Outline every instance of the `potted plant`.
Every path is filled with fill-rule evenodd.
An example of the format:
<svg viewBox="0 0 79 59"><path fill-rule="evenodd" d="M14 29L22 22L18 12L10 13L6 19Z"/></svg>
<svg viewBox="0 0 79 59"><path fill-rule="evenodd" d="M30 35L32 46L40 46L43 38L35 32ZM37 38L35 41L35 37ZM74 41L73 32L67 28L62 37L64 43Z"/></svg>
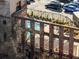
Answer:
<svg viewBox="0 0 79 59"><path fill-rule="evenodd" d="M39 19L43 18L41 17L40 15Z"/></svg>
<svg viewBox="0 0 79 59"><path fill-rule="evenodd" d="M34 17L37 19L39 19L39 17L37 16Z"/></svg>
<svg viewBox="0 0 79 59"><path fill-rule="evenodd" d="M27 17L30 17L29 13L27 13Z"/></svg>
<svg viewBox="0 0 79 59"><path fill-rule="evenodd" d="M32 11L30 16L32 17L33 15L33 11Z"/></svg>

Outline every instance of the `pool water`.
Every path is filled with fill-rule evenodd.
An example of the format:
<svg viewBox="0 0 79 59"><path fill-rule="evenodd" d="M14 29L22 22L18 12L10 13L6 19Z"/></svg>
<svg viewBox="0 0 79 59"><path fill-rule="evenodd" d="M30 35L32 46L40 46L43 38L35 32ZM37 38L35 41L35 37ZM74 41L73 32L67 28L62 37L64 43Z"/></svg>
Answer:
<svg viewBox="0 0 79 59"><path fill-rule="evenodd" d="M35 22L34 26L35 28L34 27L35 30L40 31L40 23ZM25 27L29 29L31 28L31 26L30 21L27 21L25 22L26 26ZM26 32L27 38L29 38L31 34L30 32Z"/></svg>
<svg viewBox="0 0 79 59"><path fill-rule="evenodd" d="M40 23L35 22L34 26L35 28L34 29L38 31L40 31ZM31 27L30 21L25 22L26 26L24 27L28 28L32 28Z"/></svg>
<svg viewBox="0 0 79 59"><path fill-rule="evenodd" d="M34 30L40 31L40 24L41 23L35 22L34 26ZM29 29L31 29L31 24L30 23L32 22L29 21L25 21L26 26L25 27ZM31 33L32 32L28 32L26 33L27 37L30 37ZM45 24L44 24L45 27L49 25Z"/></svg>

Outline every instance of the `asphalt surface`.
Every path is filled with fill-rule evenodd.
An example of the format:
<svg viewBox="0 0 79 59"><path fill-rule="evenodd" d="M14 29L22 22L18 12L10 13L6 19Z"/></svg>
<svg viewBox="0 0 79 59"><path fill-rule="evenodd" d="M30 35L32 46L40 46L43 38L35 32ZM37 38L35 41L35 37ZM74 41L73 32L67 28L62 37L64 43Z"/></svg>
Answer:
<svg viewBox="0 0 79 59"><path fill-rule="evenodd" d="M30 3L32 4L28 5L28 9L32 9L36 10L49 12L52 13L56 13L69 17L72 21L73 19L73 15L68 13L64 13L64 9L62 12L57 12L46 9L45 10L45 5L51 2L51 1L55 1L54 0L50 0L50 1L45 0L43 1L38 1L40 2L36 1L35 3Z"/></svg>

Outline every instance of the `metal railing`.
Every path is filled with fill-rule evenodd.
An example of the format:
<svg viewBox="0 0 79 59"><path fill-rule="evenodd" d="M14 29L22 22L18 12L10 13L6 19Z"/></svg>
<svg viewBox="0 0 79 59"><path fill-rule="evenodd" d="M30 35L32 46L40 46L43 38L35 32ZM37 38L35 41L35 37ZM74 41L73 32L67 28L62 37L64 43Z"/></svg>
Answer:
<svg viewBox="0 0 79 59"><path fill-rule="evenodd" d="M74 45L75 41L77 43L79 43L79 37L77 37L79 34L78 35L79 28L67 26L57 24L53 24L53 23L40 20L36 20L32 18L27 18L26 16L26 18L14 16L14 18L16 21L15 20L16 28L15 26L16 30L15 29L16 33L16 36L17 42L21 44L22 46L22 51L24 54L24 55L28 52L25 52L26 48L25 49L26 45L29 45L30 46L31 54L30 52L30 57L31 59L35 59L36 53L34 52L38 49L35 48L38 48L34 45L36 45L36 42L39 43L38 50L37 53L38 51L39 55L38 59L46 59L45 54L46 52L49 57L47 58L51 59L49 58L53 55L55 57L57 54L58 59L79 59L79 57L74 55L74 47L75 49ZM64 52L64 49L65 49L67 48L65 48L64 47L64 41L67 40L68 44L69 49L68 47L67 50L68 48L68 54ZM45 49L45 39L48 39L48 43L46 44L48 44L48 48ZM55 49L54 43L57 43L59 47ZM30 37L30 41L28 43L28 37L27 39L28 35L28 32L30 32L29 39ZM54 39L55 41L57 37L58 38L58 42L60 43L55 42ZM39 34L39 38L36 38L37 35L35 34ZM37 25L36 27L35 23L39 23L38 27ZM28 25L28 21L30 22L30 26ZM37 29L35 29L35 27L38 28L39 26L39 30ZM56 33L57 31L58 30L58 34L57 33L55 35L55 31ZM35 39L39 39L39 41L35 41L37 40ZM45 38L46 35L48 38ZM47 24L47 28L45 28L46 26ZM58 29L56 30L55 28L56 28ZM76 50L75 54L77 52ZM53 57L51 58L52 59Z"/></svg>

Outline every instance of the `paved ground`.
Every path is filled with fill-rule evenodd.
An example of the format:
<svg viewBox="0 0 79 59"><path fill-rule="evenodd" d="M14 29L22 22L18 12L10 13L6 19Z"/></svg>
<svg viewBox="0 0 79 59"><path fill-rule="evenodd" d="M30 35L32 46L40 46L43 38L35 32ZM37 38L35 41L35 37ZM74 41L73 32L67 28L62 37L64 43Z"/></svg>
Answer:
<svg viewBox="0 0 79 59"><path fill-rule="evenodd" d="M64 10L61 12L57 12L45 9L45 5L49 3L51 2L49 1L55 1L53 0L48 1L46 0L44 1L46 2L42 1L36 2L35 3L31 3L28 7L30 9L35 9L36 10L49 12L54 13L58 13L68 17L72 20L73 20L73 15L65 13L64 14Z"/></svg>

